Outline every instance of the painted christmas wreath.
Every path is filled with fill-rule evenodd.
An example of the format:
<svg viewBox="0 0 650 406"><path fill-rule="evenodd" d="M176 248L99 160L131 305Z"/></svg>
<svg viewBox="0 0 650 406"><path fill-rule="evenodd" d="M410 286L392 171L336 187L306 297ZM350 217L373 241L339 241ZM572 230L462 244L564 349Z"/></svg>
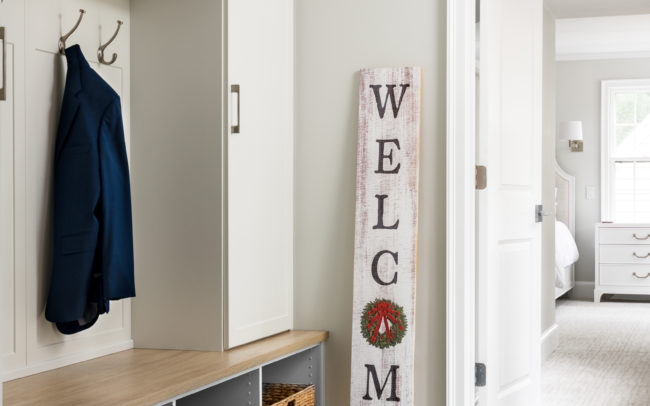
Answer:
<svg viewBox="0 0 650 406"><path fill-rule="evenodd" d="M401 342L407 330L407 321L402 307L387 299L377 299L366 304L361 319L361 332L363 336L369 344L378 348L382 349L397 345Z"/></svg>

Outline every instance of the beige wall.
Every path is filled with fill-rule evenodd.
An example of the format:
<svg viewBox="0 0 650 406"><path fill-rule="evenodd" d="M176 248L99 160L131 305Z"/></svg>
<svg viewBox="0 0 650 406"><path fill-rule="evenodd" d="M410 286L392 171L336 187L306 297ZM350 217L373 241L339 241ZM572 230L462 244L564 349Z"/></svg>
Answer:
<svg viewBox="0 0 650 406"><path fill-rule="evenodd" d="M600 221L600 108L601 99L600 92L601 80L615 79L650 78L650 58L643 59L574 61L561 62L557 63L557 121L579 120L583 121L584 152L570 152L566 142L558 142L556 148L558 162L568 172L576 177L576 240L580 254L580 258L576 266L576 281L581 282L591 282L592 284L579 284L587 288L581 290L589 296L593 296L594 266L594 224ZM595 185L597 192L597 200L585 200L585 189L586 185Z"/></svg>
<svg viewBox="0 0 650 406"><path fill-rule="evenodd" d="M295 0L296 78L295 181L295 328L328 329L332 334L326 346L327 405L349 405L350 356L352 297L357 121L359 68L416 65L423 68L420 201L420 224L417 285L416 380L416 406L444 405L445 391L445 63L446 16L445 0L412 0L398 4L391 0Z"/></svg>
<svg viewBox="0 0 650 406"><path fill-rule="evenodd" d="M542 173L543 190L542 194L543 204L546 210L554 210L555 200L555 173L554 169L555 151L556 108L555 103L556 92L555 29L555 17L545 9L544 15L543 84L543 105L542 160L543 164ZM555 225L553 217L548 217L544 220L542 232L542 306L541 329L542 333L555 324L555 234Z"/></svg>

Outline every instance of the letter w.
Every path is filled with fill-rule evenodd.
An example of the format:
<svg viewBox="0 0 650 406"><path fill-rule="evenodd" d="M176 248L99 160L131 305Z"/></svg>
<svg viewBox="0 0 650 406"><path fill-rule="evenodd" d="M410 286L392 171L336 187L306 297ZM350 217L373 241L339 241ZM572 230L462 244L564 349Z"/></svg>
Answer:
<svg viewBox="0 0 650 406"><path fill-rule="evenodd" d="M400 367L397 365L391 365L390 369L382 386L380 388L380 383L377 374L375 366L368 364L364 364L367 369L367 387L365 396L361 399L368 400L372 400L369 393L370 378L372 374L373 383L377 394L377 399L380 400L389 378L391 378L391 386L390 397L385 400L390 401L399 402L400 398L396 396L397 370Z"/></svg>
<svg viewBox="0 0 650 406"><path fill-rule="evenodd" d="M372 88L374 93L379 114L380 118L383 120L386 109L388 103L388 99L390 99L392 109L394 118L397 118L400 107L405 93L410 84L401 84L401 93L398 104L396 104L394 89L395 89L396 85L387 85L387 94L382 105L381 97L379 91L382 85L370 85L370 88Z"/></svg>

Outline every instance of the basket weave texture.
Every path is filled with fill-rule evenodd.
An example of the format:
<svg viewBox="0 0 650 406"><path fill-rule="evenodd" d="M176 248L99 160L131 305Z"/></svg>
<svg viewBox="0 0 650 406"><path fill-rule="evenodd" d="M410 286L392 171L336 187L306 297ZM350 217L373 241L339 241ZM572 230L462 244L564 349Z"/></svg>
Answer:
<svg viewBox="0 0 650 406"><path fill-rule="evenodd" d="M263 406L315 406L315 389L314 385L289 384L263 383Z"/></svg>

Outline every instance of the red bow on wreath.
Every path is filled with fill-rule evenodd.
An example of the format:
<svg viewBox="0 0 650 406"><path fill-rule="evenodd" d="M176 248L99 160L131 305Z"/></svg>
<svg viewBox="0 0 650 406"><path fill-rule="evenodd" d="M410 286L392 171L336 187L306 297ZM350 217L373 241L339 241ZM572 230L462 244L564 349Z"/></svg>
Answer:
<svg viewBox="0 0 650 406"><path fill-rule="evenodd" d="M392 342L394 338L391 336L390 329L388 322L390 320L391 324L396 324L400 330L404 329L402 324L398 319L400 316L400 311L394 310L389 302L382 300L373 307L368 313L368 317L373 317L367 325L368 331L372 330L374 324L374 329L371 340L373 343L376 341L380 328L383 322L388 340Z"/></svg>

